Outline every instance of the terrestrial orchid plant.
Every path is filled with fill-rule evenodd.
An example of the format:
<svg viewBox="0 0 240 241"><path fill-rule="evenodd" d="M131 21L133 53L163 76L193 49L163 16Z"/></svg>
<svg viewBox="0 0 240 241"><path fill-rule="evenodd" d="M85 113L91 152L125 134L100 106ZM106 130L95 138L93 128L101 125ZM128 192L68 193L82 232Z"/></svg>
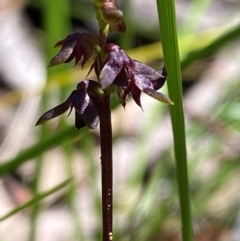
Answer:
<svg viewBox="0 0 240 241"><path fill-rule="evenodd" d="M89 72L94 71L97 77L97 81L86 78L78 83L77 87L70 95L66 101L48 111L41 116L35 125L40 125L64 113L70 109L70 114L75 108L75 125L78 130L86 126L94 130L100 122L102 183L102 206L103 228L103 241L109 241L113 239L112 228L112 132L111 119L110 98L113 92L116 93L120 102L125 108L126 100L129 96L141 107L140 97L142 92L150 96L159 101L172 105L173 103L167 96L157 91L164 85L168 73L164 67L161 71L157 71L146 65L130 58L119 46L113 43L107 43L108 32L126 32L126 27L122 11L117 8L115 4L115 0L93 0L99 27L99 36L97 37L88 32L79 32L68 35L66 38L58 42L54 47L61 47L60 51L50 62L49 67L63 63L67 63L75 59L76 66L81 61L82 68L90 58L95 58Z"/></svg>

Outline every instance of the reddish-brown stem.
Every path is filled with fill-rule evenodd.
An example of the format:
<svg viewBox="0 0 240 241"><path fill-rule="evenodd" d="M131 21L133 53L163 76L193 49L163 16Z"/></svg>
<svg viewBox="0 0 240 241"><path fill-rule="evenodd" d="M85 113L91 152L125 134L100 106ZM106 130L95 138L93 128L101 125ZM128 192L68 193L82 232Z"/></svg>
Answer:
<svg viewBox="0 0 240 241"><path fill-rule="evenodd" d="M103 230L103 241L112 241L112 131L111 118L110 99L110 95L106 94L101 98L101 113L99 113L100 117L100 130L101 146L101 150L102 184L102 208Z"/></svg>

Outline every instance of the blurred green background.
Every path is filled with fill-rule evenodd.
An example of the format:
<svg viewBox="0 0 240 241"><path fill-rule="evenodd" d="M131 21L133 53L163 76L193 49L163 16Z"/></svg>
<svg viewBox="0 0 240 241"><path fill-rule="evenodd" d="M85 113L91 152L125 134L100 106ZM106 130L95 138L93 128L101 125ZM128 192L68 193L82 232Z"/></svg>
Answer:
<svg viewBox="0 0 240 241"><path fill-rule="evenodd" d="M0 153L0 241L18 241L101 240L101 201L99 135L98 130L92 131L85 129L75 131L73 115L56 119L41 127L34 127L36 121L42 113L65 100L80 80L85 78L90 65L83 68L71 63L47 69L48 62L58 51L53 45L71 32L86 30L98 34L93 5L90 0L34 0L30 1L18 0L13 1L7 0L0 3L0 35L1 39L0 54L0 128L1 140ZM183 74L184 104L189 168L189 176L195 235L196 241L235 241L240 240L240 189L239 185L240 151L240 83L240 47L240 3L236 0L176 0L180 51ZM171 241L180 240L180 215L173 153L171 125L167 106L142 95L143 111L129 99L124 111L114 96L112 109L114 144L114 240L126 241L130 240L147 241L161 240ZM128 52L131 57L159 69L163 67L163 62L155 1L133 0L120 0L116 3L123 11L127 29L127 34L110 34L108 42L115 42ZM166 86L160 92L167 93Z"/></svg>

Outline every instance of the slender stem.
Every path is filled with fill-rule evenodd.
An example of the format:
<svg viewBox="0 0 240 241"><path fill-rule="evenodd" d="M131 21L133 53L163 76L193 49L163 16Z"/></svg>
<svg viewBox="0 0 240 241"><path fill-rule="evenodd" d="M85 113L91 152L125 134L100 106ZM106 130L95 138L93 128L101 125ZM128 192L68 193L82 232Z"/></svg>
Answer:
<svg viewBox="0 0 240 241"><path fill-rule="evenodd" d="M102 176L102 207L103 229L103 241L111 241L112 239L112 182L112 133L111 118L110 99L110 95L105 93L101 99L101 113L99 113L100 117L100 127L101 149L101 154Z"/></svg>
<svg viewBox="0 0 240 241"><path fill-rule="evenodd" d="M104 48L106 44L107 36L101 28L99 31L99 37L100 47L103 48Z"/></svg>
<svg viewBox="0 0 240 241"><path fill-rule="evenodd" d="M108 33L109 31L109 25L105 23L102 19L101 7L98 7L100 6L95 5L95 9L96 17L98 21L99 31L99 37L100 47L103 48L105 47L107 40Z"/></svg>
<svg viewBox="0 0 240 241"><path fill-rule="evenodd" d="M176 168L177 179L179 196L181 213L182 231L182 241L193 241L193 235L190 200L189 187L187 164L186 142L185 133L184 114L182 100L182 84L180 63L178 43L176 23L175 2L174 0L157 0L161 35L165 63L168 73L168 80L167 80L169 95L171 99L175 104L174 106L170 107L172 126L174 138L174 145Z"/></svg>
<svg viewBox="0 0 240 241"><path fill-rule="evenodd" d="M111 90L110 93L105 92L101 97L101 106L99 115L100 119L100 127L101 149L101 158L102 190L102 210L103 230L103 234L102 241L112 241L112 174L112 130L111 117L110 98ZM95 4L95 10L98 21L99 29L99 38L100 46L102 49L106 46L108 33L109 29L109 25L105 23L102 19L101 14L101 8Z"/></svg>

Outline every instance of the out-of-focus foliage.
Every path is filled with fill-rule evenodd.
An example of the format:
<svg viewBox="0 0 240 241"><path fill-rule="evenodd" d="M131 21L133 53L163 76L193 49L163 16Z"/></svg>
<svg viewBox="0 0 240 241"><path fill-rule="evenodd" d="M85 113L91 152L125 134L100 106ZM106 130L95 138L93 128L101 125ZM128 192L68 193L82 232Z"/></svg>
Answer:
<svg viewBox="0 0 240 241"><path fill-rule="evenodd" d="M180 50L183 70L184 106L186 118L186 128L189 165L189 172L194 224L196 232L196 240L236 240L240 214L239 205L239 135L240 127L239 48L239 1L179 1L177 5ZM83 130L76 133L72 126L73 120L64 117L59 121L53 121L41 130L31 125L29 134L23 138L22 150L10 159L1 159L0 169L1 181L0 218L30 200L35 204L7 219L1 222L0 236L2 241L20 240L63 240L100 240L101 229L100 176L99 138L97 131L90 132ZM142 100L144 112L137 108L130 100L125 110L113 98L114 168L114 239L147 241L154 240L178 240L180 227L179 210L172 145L171 122L164 106L145 97ZM26 2L19 11L27 16L35 28L35 37L39 41L46 56L45 67L57 51L53 47L56 42L64 38L69 32L79 30L89 30L96 34L96 23L91 1L77 0L71 2L39 0ZM159 37L158 30L153 23L155 19L146 19L142 13L136 20L137 8L131 9L136 4L125 0L119 2L120 8L124 11L127 28L126 35L111 35L109 39L127 48L130 57L153 65L156 69L162 67L161 44L155 42ZM88 66L82 70L79 66L73 68L71 64L66 66L54 67L48 75L48 80L45 88L40 94L44 96L41 109L45 111L64 99L82 78L86 77ZM13 87L10 90L2 87L0 103L1 122L11 123L21 97L21 91ZM37 198L70 177L72 178L64 188L41 201ZM148 8L144 2L139 0L138 4L144 9ZM0 123L3 142L5 124ZM154 18L156 9L148 7ZM149 25L149 31L145 31L146 21ZM59 2L64 2L61 8Z"/></svg>

